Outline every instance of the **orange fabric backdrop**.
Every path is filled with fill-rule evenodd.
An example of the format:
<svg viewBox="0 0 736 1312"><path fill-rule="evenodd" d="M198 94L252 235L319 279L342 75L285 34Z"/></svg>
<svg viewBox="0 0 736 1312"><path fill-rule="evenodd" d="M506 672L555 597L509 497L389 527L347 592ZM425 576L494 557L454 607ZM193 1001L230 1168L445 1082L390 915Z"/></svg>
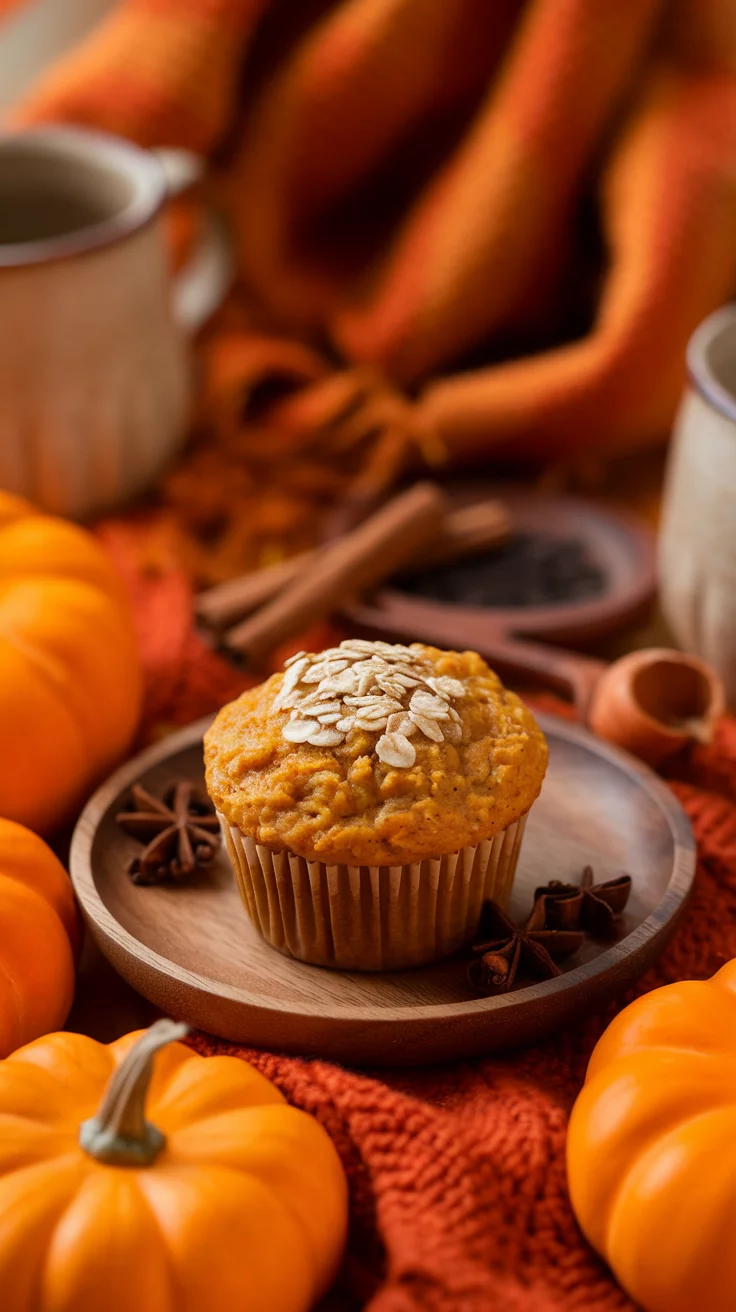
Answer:
<svg viewBox="0 0 736 1312"><path fill-rule="evenodd" d="M481 454L563 456L573 451L602 452L645 444L665 437L683 380L683 352L688 335L701 317L736 291L736 27L731 0L622 0L612 5L573 0L318 0L294 6L291 0L124 0L100 30L41 82L15 116L26 123L57 117L106 126L146 144L186 144L215 158L238 249L241 284L255 320L271 333L300 335L329 349L329 360L369 363L408 390L422 425L441 437L456 457Z"/></svg>

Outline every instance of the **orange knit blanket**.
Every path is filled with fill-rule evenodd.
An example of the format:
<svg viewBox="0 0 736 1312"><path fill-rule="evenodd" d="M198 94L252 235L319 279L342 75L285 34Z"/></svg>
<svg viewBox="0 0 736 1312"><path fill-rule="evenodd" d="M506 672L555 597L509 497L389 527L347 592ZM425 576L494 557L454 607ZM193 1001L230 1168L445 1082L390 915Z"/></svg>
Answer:
<svg viewBox="0 0 736 1312"><path fill-rule="evenodd" d="M700 318L736 292L736 31L731 0L374 0L123 0L97 33L41 82L15 116L22 123L60 117L109 128L147 144L185 145L211 155L236 239L242 288L256 322L273 334L297 335L321 346L330 362L369 363L408 391L417 428L440 439L454 456L602 453L665 438L682 381L684 343Z"/></svg>
<svg viewBox="0 0 736 1312"><path fill-rule="evenodd" d="M286 1096L318 1117L336 1142L350 1180L352 1223L349 1253L341 1284L350 1296L335 1309L366 1307L367 1312L577 1312L623 1312L634 1308L579 1234L566 1192L564 1151L567 1115L582 1081L590 1050L616 1008L538 1047L506 1057L416 1072L357 1073L323 1063L242 1050L201 1035L194 1042L201 1051L241 1051L282 1088ZM694 892L685 916L666 952L637 988L640 992L680 978L709 976L736 954L736 719L724 718L712 747L697 749L673 786L693 821L700 851ZM147 679L146 726L184 724L213 710L242 689L246 681L201 644L191 628L191 594L185 578L176 572L154 580L137 574L130 525L110 524L102 536L132 588ZM323 646L330 635L316 632L303 639L306 646Z"/></svg>
<svg viewBox="0 0 736 1312"><path fill-rule="evenodd" d="M189 146L210 155L210 199L227 211L238 255L238 287L200 342L201 389L191 448L159 489L159 513L139 540L143 565L179 560L199 583L213 582L310 546L325 506L346 493L380 491L407 467L469 458L593 462L666 436L684 377L684 344L698 320L736 290L736 29L727 0L320 0L122 0L95 34L46 75L13 114L17 124L63 118L127 134L143 144ZM197 207L177 207L172 233L178 258L197 229Z"/></svg>

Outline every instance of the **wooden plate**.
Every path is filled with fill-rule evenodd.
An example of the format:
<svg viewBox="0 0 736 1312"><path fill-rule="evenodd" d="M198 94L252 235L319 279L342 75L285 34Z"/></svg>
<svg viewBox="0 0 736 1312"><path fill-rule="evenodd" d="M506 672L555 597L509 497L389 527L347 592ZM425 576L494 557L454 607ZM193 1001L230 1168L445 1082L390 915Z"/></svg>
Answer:
<svg viewBox="0 0 736 1312"><path fill-rule="evenodd" d="M607 946L590 942L568 963L565 975L494 998L474 998L465 981L466 962L456 958L425 969L375 975L322 970L291 960L265 945L247 920L224 854L191 886L136 887L126 875L126 864L138 846L113 821L132 782L141 779L156 793L175 775L202 782L202 737L207 721L191 726L124 765L90 800L75 829L71 857L72 879L90 930L115 968L136 989L166 1013L238 1042L362 1064L413 1065L486 1054L539 1039L624 991L656 959L682 910L695 872L695 848L689 822L672 793L648 769L577 727L552 717L541 717L552 750L548 778L528 824L511 910L516 919L528 914L535 886L554 878L578 881L583 865L591 863L599 880L627 870L635 882L618 943Z"/></svg>

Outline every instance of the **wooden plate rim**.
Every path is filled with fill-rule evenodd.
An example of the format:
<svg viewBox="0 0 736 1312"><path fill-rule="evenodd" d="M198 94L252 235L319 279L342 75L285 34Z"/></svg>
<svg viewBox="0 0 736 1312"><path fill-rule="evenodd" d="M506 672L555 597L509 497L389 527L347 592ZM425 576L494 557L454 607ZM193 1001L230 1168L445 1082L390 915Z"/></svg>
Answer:
<svg viewBox="0 0 736 1312"><path fill-rule="evenodd" d="M326 1008L301 1005L297 999L289 999L288 1014L337 1023L370 1021L373 1026L391 1027L402 1021L440 1023L455 1018L483 1014L554 998L557 993L581 986L614 970L619 962L642 951L681 911L692 887L696 863L696 846L689 819L673 793L651 770L626 753L598 739L583 728L555 716L539 712L536 717L547 735L581 743L630 776L634 774L664 815L672 835L675 852L673 871L663 897L646 919L627 936L584 964L558 977L502 995L436 1005L394 1006L385 1009L366 1007ZM116 941L123 950L152 969L211 995L258 1009L262 1013L283 1013L283 1004L192 972L145 946L114 917L101 898L94 880L91 857L98 824L117 795L150 769L198 743L214 718L206 716L129 759L93 794L81 814L74 831L70 854L70 874L75 891L86 919Z"/></svg>

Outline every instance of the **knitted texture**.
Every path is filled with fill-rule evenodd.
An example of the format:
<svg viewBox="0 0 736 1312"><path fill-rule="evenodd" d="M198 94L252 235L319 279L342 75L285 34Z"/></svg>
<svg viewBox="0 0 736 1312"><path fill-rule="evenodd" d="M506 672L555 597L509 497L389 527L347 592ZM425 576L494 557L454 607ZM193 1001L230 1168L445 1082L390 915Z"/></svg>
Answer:
<svg viewBox="0 0 736 1312"><path fill-rule="evenodd" d="M352 1212L350 1251L341 1282L355 1297L350 1306L367 1306L371 1312L487 1312L490 1306L514 1312L618 1312L633 1307L582 1238L571 1211L566 1191L564 1157L567 1116L582 1082L590 1050L617 1008L613 1006L583 1024L521 1054L429 1070L372 1074L344 1070L328 1064L251 1051L201 1035L192 1040L200 1052L233 1052L247 1057L282 1089L288 1099L316 1116L332 1136L349 1177ZM638 993L681 978L709 976L736 954L736 720L724 718L712 746L696 748L671 783L693 822L700 855L695 886L686 914L667 950L637 988ZM143 579L135 569L136 526L122 521L102 527L102 536L132 588L147 679L147 734L208 714L247 682L208 650L192 631L190 585L176 572ZM325 645L331 634L317 630L303 640L309 646ZM560 708L550 697L544 709Z"/></svg>
<svg viewBox="0 0 736 1312"><path fill-rule="evenodd" d="M329 343L328 361L369 364L410 391L414 429L440 438L456 457L481 453L555 455L633 447L665 437L684 378L684 346L697 321L736 291L736 36L732 0L526 0L209 0L123 0L99 30L41 82L15 116L21 124L59 118L112 129L147 145L186 145L216 157L248 301L261 328Z"/></svg>

